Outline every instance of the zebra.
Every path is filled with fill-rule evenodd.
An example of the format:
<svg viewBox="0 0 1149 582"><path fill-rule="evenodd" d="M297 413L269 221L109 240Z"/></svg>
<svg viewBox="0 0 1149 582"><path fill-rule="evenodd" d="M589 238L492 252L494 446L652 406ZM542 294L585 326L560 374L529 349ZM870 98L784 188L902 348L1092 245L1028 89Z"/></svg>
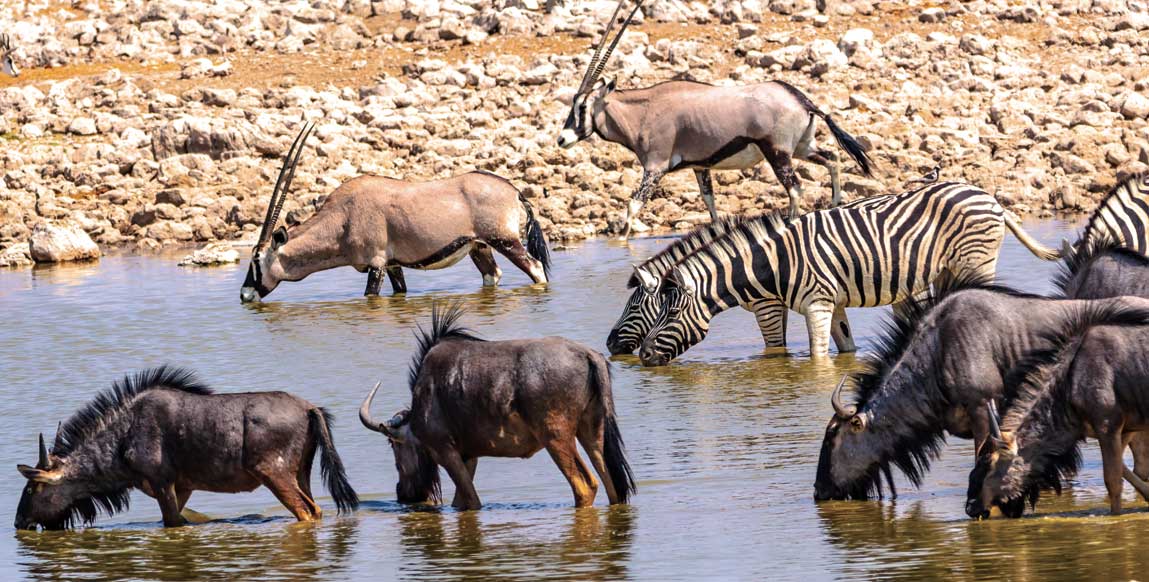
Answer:
<svg viewBox="0 0 1149 582"><path fill-rule="evenodd" d="M1149 171L1132 175L1121 181L1102 200L1089 219L1079 239L1074 243L1063 241L1063 255L1071 257L1089 246L1094 239L1108 238L1143 255L1149 255L1149 192Z"/></svg>
<svg viewBox="0 0 1149 582"><path fill-rule="evenodd" d="M612 355L631 354L637 349L657 319L660 310L659 291L663 279L675 265L712 241L727 234L734 228L754 217L723 217L707 225L699 227L639 265L634 266L634 272L628 281L627 288L633 290L608 337L606 346ZM746 303L741 306L754 314L766 348L785 346L786 332L788 311L783 303L771 298ZM843 352L854 351L855 347L848 333L842 334L836 330L832 335L838 350ZM848 203L844 207L872 204L889 197L885 195L859 199Z"/></svg>
<svg viewBox="0 0 1149 582"><path fill-rule="evenodd" d="M973 272L993 276L1005 226L1039 259L1056 260L1059 253L1040 244L1023 230L1016 216L1002 208L992 195L972 185L955 182L941 182L872 202L811 212L787 224L776 212L751 219L677 264L662 281L660 316L641 345L640 358L645 366L664 365L706 337L711 318L734 305L771 299L806 316L812 357L828 355L831 333L850 334L845 308L895 304L924 291L941 276Z"/></svg>

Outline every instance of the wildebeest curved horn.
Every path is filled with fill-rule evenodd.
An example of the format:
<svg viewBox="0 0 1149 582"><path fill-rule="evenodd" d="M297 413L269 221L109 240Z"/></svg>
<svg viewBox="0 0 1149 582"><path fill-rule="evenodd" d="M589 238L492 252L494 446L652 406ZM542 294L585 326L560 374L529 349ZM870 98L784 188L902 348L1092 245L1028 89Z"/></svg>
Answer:
<svg viewBox="0 0 1149 582"><path fill-rule="evenodd" d="M265 244L275 229L279 214L285 201L305 142L315 127L314 122L306 122L304 127L297 136L285 157L271 196L263 225L256 246L258 248Z"/></svg>
<svg viewBox="0 0 1149 582"><path fill-rule="evenodd" d="M39 456L37 466L37 468L44 469L48 468L49 464L49 457L44 438L43 433L39 433Z"/></svg>
<svg viewBox="0 0 1149 582"><path fill-rule="evenodd" d="M362 404L359 410L359 417L363 425L368 429L388 435L389 433L384 423L375 422L371 417L370 408L374 397L381 384L380 380L371 390Z"/></svg>
<svg viewBox="0 0 1149 582"><path fill-rule="evenodd" d="M841 400L841 392L846 382L847 376L844 374L842 378L832 394L831 400L836 416L843 419L847 419L853 417L856 413L856 408L852 406L848 407L844 406Z"/></svg>
<svg viewBox="0 0 1149 582"><path fill-rule="evenodd" d="M578 93L582 93L593 84L593 76L597 63L601 57L603 49L607 45L607 40L612 30L619 13L626 0L619 0L619 1L596 46L595 51L589 63L579 86Z"/></svg>
<svg viewBox="0 0 1149 582"><path fill-rule="evenodd" d="M613 39L611 44L602 57L595 65L595 70L590 83L593 84L601 75L611 55L637 12L645 0L639 0L627 17Z"/></svg>
<svg viewBox="0 0 1149 582"><path fill-rule="evenodd" d="M988 415L990 424L991 436L996 439L1002 439L1002 434L997 415L996 403L991 399L987 404Z"/></svg>

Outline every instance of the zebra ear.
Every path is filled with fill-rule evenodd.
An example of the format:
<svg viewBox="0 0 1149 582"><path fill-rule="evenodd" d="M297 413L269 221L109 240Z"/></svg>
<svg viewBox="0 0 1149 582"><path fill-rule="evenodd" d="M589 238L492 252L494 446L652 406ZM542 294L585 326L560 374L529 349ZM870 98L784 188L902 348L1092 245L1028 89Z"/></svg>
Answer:
<svg viewBox="0 0 1149 582"><path fill-rule="evenodd" d="M634 266L635 277L646 292L654 294L653 293L657 292L659 285L658 279L653 275L644 269L637 265Z"/></svg>

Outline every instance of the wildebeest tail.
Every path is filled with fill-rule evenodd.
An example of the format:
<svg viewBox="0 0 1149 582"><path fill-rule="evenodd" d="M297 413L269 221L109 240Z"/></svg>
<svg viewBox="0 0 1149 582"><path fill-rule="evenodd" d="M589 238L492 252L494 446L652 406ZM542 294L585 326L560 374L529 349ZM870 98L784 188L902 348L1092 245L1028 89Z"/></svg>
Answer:
<svg viewBox="0 0 1149 582"><path fill-rule="evenodd" d="M551 280L551 264L550 253L544 233L536 218L532 205L520 195L520 200L527 214L526 237L526 245L528 254L537 260L542 264L547 281Z"/></svg>
<svg viewBox="0 0 1149 582"><path fill-rule="evenodd" d="M858 141L834 122L831 116L822 111L799 89L788 83L775 80L774 82L782 86L796 98L810 114L817 116L825 122L830 130L839 146L843 148L855 161L862 169L865 176L871 176L873 164Z"/></svg>
<svg viewBox="0 0 1149 582"><path fill-rule="evenodd" d="M333 415L323 408L312 408L309 412L310 425L313 435L317 438L320 455L321 476L340 513L348 513L358 508L359 498L348 481L343 464L334 444L330 429Z"/></svg>
<svg viewBox="0 0 1149 582"><path fill-rule="evenodd" d="M590 376L591 388L597 395L604 409L603 455L607 471L617 494L619 503L627 503L630 497L636 490L633 474L625 455L625 446L616 420L611 389L610 366L600 357L591 357L588 362L592 370Z"/></svg>
<svg viewBox="0 0 1149 582"><path fill-rule="evenodd" d="M1036 256L1044 260L1051 261L1058 260L1062 255L1060 251L1045 246L1031 236L1023 229L1017 216L1009 210L1003 210L1005 224L1020 242Z"/></svg>

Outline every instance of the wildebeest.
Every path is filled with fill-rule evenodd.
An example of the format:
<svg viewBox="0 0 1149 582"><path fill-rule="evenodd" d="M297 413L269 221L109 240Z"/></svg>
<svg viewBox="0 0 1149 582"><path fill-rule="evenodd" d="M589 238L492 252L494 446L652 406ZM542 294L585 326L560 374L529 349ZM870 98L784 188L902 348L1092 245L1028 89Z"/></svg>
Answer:
<svg viewBox="0 0 1149 582"><path fill-rule="evenodd" d="M934 297L908 303L894 316L864 372L856 374L857 399L853 407L842 403L843 380L831 397L834 413L827 426L818 464L815 485L815 499L867 498L878 486L880 470L893 463L917 487L947 434L974 439L977 451L990 435L987 402L1009 397L1007 379L1031 351L1050 348L1058 334L1077 326L1110 324L1133 325L1149 322L1149 301L1131 297L1090 301L1053 299L1021 293L975 276L962 276L938 286Z"/></svg>
<svg viewBox="0 0 1149 582"><path fill-rule="evenodd" d="M1055 277L1054 283L1064 297L1076 299L1093 299L1129 295L1149 298L1149 257L1108 236L1093 236L1088 242L1075 244L1075 252L1065 257L1059 272Z"/></svg>
<svg viewBox="0 0 1149 582"><path fill-rule="evenodd" d="M791 165L792 158L805 159L826 167L831 174L832 204L836 206L842 201L837 152L818 149L814 138L818 118L824 121L840 147L854 159L866 175L872 174L871 163L860 143L841 128L798 89L781 80L742 86L717 86L691 81L668 81L647 88L615 91L615 82L600 79L613 50L643 2L639 0L606 48L615 21L626 0L620 0L599 42L571 104L571 108L557 142L565 149L594 135L627 148L636 155L643 170L642 180L629 202L624 236L629 234L633 220L665 174L692 168L713 220L716 216L710 170L749 169L766 159L789 196L791 217L798 216L801 185Z"/></svg>
<svg viewBox="0 0 1149 582"><path fill-rule="evenodd" d="M537 283L547 283L551 264L546 239L529 203L509 181L486 172L473 172L437 181L416 183L375 176L360 176L347 181L330 194L314 215L300 223L277 228L278 218L289 191L303 145L314 126L307 123L289 150L275 185L260 235L253 249L251 263L241 291L241 301L248 302L267 296L283 281L298 281L318 271L349 265L369 275L365 295L377 295L382 285L382 274L385 270L395 293L407 292L402 267L427 270L450 267L469 254L483 276L484 285L497 285L502 275L491 251L502 254Z"/></svg>
<svg viewBox="0 0 1149 582"><path fill-rule="evenodd" d="M137 489L158 500L165 527L183 525L181 513L193 490L230 493L251 491L262 485L268 487L300 522L319 518L323 512L311 494L310 479L312 461L318 448L323 478L340 512L352 510L358 506L358 497L350 485L330 434L331 417L326 411L290 394L279 392L215 394L186 369L163 366L125 376L62 424L49 453L41 433L37 466L20 465L18 469L28 480L16 512L16 529L63 529L93 522L101 511L111 515L128 508L130 490Z"/></svg>
<svg viewBox="0 0 1149 582"><path fill-rule="evenodd" d="M1149 486L1124 466L1122 455L1133 436L1149 429L1149 360L1144 349L1149 342L1149 326L1094 326L1076 329L1066 334L1055 346L1032 355L1013 400L999 426L991 409L992 445L984 447L970 476L966 513L975 518L989 517L990 508L997 505L1007 517L1020 517L1027 501L1033 507L1042 488L1060 489L1060 478L1073 476L1081 465L1080 445L1087 436L1097 438L1102 454L1104 479L1113 515L1121 513L1123 478L1128 480L1148 500Z"/></svg>
<svg viewBox="0 0 1149 582"><path fill-rule="evenodd" d="M608 363L601 354L572 341L555 337L529 340L483 341L457 324L462 312L457 305L444 310L437 306L433 310L430 331L419 328L418 348L409 373L411 405L383 423L372 420L369 409L380 384L373 387L360 408L360 419L366 427L389 437L399 475L396 494L401 503L439 502L439 466L445 468L457 488L452 506L464 510L482 507L473 482L479 457L529 457L545 448L570 484L577 507L592 505L597 491L596 480L578 454L576 443L581 444L606 489L611 504L626 503L635 487L614 412Z"/></svg>

